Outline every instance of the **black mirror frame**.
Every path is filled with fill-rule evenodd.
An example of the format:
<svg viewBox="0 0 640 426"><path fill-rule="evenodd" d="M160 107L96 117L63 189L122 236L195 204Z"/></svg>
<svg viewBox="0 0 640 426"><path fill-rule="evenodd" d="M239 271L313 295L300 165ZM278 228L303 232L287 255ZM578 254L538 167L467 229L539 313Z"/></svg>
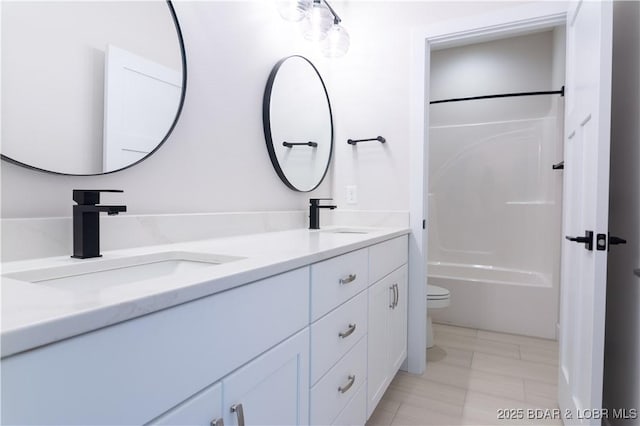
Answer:
<svg viewBox="0 0 640 426"><path fill-rule="evenodd" d="M263 99L263 127L265 138L267 148L271 162L278 176L286 186L292 190L300 192L310 192L314 190L324 181L330 165L333 153L334 143L334 131L332 111L331 105L326 86L319 72L313 63L308 59L300 55L291 55L280 60L275 64L268 78ZM321 82L325 95L329 111L329 115L331 128L331 143L328 160L323 174L318 183L312 188L308 190L302 190L296 187L287 179L278 161L273 144L270 119L270 104L273 85L276 76L279 69L285 61L294 57L298 57L304 59L313 69Z"/></svg>
<svg viewBox="0 0 640 426"><path fill-rule="evenodd" d="M182 91L175 117L165 136L155 148L143 158L122 168L105 172L88 174L79 174L58 172L37 167L24 163L0 153L1 159L10 163L30 169L51 174L67 176L97 176L110 174L125 170L138 164L144 161L154 154L167 140L172 133L178 121L182 111L186 94L187 84L187 69L186 54L182 32L171 0L165 0L169 9L176 31L181 53L181 60L183 72L182 79Z"/></svg>

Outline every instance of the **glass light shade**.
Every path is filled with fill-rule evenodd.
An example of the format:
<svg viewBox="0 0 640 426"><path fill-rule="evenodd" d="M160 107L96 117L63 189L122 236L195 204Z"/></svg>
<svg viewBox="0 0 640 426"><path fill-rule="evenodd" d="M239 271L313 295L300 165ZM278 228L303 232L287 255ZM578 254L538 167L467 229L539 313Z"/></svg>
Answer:
<svg viewBox="0 0 640 426"><path fill-rule="evenodd" d="M321 41L325 39L328 31L332 25L334 19L333 15L323 2L320 3L314 2L312 8L306 18L302 23L302 28L305 39L312 41Z"/></svg>
<svg viewBox="0 0 640 426"><path fill-rule="evenodd" d="M334 24L329 30L323 43L322 50L325 57L340 57L345 55L349 48L350 42L350 37L345 28L338 24Z"/></svg>
<svg viewBox="0 0 640 426"><path fill-rule="evenodd" d="M282 18L288 21L295 22L301 21L305 17L312 7L313 3L313 0L284 0L277 3L278 10Z"/></svg>

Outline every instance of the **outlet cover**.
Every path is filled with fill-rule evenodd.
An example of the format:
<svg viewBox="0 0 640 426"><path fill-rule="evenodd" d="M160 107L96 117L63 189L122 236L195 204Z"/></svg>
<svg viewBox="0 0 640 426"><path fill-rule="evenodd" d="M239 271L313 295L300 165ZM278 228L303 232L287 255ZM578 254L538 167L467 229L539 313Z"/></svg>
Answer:
<svg viewBox="0 0 640 426"><path fill-rule="evenodd" d="M347 185L346 188L346 200L348 204L357 204L358 200L357 199L357 186L355 185Z"/></svg>

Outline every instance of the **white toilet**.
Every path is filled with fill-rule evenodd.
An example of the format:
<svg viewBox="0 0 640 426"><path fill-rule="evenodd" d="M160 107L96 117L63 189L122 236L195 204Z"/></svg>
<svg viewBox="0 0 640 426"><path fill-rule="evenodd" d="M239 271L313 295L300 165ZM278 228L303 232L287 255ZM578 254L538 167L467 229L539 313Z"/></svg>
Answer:
<svg viewBox="0 0 640 426"><path fill-rule="evenodd" d="M447 289L433 285L427 284L427 308L428 314L432 309L447 308L450 304L450 293ZM431 348L434 344L432 323L431 316L427 314L427 331L426 336L427 348Z"/></svg>

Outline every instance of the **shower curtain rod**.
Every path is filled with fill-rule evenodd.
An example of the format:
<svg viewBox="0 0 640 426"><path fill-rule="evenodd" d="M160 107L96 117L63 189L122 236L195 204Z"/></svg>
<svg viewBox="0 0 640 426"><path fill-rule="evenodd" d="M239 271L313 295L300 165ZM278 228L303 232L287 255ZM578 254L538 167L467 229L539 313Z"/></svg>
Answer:
<svg viewBox="0 0 640 426"><path fill-rule="evenodd" d="M472 97L458 98L448 99L442 100L430 101L430 104L436 104L443 103L464 101L471 100L490 99L495 98L516 97L525 96L546 95L550 95L559 94L560 96L564 96L564 85L560 90L554 91L525 92L513 93L480 96Z"/></svg>

